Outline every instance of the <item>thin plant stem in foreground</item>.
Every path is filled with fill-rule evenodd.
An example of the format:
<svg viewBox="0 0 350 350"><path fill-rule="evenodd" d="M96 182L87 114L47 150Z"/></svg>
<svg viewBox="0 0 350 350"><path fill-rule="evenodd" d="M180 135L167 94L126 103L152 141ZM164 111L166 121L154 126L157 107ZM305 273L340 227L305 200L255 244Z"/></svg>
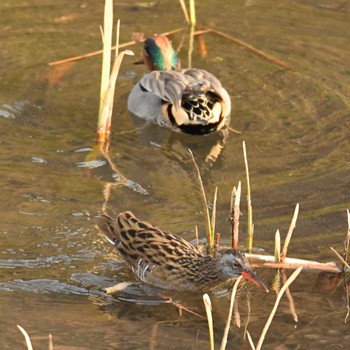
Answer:
<svg viewBox="0 0 350 350"><path fill-rule="evenodd" d="M230 327L235 299L238 287L243 278L243 276L239 276L235 282L235 283L232 289L231 296L229 311L225 328L224 333L221 344L220 349L221 350L225 350L227 342L228 335Z"/></svg>
<svg viewBox="0 0 350 350"><path fill-rule="evenodd" d="M281 298L286 290L289 286L297 277L300 273L303 267L299 267L298 269L293 272L281 289L277 296L276 301L269 317L264 327L258 342L255 350L260 350L272 321L275 314Z"/></svg>
<svg viewBox="0 0 350 350"><path fill-rule="evenodd" d="M232 190L231 199L231 215L233 222L232 242L232 246L234 249L238 249L239 235L239 229L240 209L241 188L241 183L239 180L238 185L236 191ZM233 199L234 191L235 193L235 198L233 203Z"/></svg>
<svg viewBox="0 0 350 350"><path fill-rule="evenodd" d="M286 259L288 247L291 239L292 234L294 230L295 229L299 211L299 203L297 203L295 208L292 220L286 237L284 245L282 251L280 255L280 261L284 261L285 257Z"/></svg>
<svg viewBox="0 0 350 350"><path fill-rule="evenodd" d="M190 21L188 13L184 0L179 0L181 6L185 19L186 23L189 24L190 24Z"/></svg>
<svg viewBox="0 0 350 350"><path fill-rule="evenodd" d="M246 171L247 191L247 214L248 218L247 219L247 249L249 253L251 253L253 244L253 234L254 232L253 217L250 190L250 185L249 170L247 156L245 141L244 140L242 144L243 146L243 151L245 166Z"/></svg>
<svg viewBox="0 0 350 350"><path fill-rule="evenodd" d="M279 262L280 258L281 244L281 242L280 233L278 229L277 230L275 234L275 252L274 257L275 255L275 261L276 263Z"/></svg>
<svg viewBox="0 0 350 350"><path fill-rule="evenodd" d="M204 294L203 297L203 301L204 303L207 316L208 326L209 330L210 344L210 349L213 350L214 350L214 340L213 321L211 307L212 309L210 298L208 294Z"/></svg>
<svg viewBox="0 0 350 350"><path fill-rule="evenodd" d="M25 330L24 328L23 328L19 325L17 325L18 328L24 336L25 338L26 343L27 347L28 350L33 350L33 349L30 338L28 334Z"/></svg>
<svg viewBox="0 0 350 350"><path fill-rule="evenodd" d="M211 232L212 232L211 227L210 217L209 213L208 204L204 188L203 183L201 176L200 171L193 155L192 150L188 149L189 152L195 168L200 187L201 192L203 199L203 206L206 224L207 240L207 248L208 254L212 254L214 250L214 238L212 241Z"/></svg>

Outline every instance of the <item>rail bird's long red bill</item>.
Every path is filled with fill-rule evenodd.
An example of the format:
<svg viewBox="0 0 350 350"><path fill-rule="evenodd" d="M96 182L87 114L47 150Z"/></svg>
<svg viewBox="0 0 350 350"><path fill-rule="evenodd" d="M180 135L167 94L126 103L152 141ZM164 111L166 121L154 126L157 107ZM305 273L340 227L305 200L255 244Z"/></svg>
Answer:
<svg viewBox="0 0 350 350"><path fill-rule="evenodd" d="M254 283L260 287L267 293L269 292L268 288L266 286L259 277L258 277L251 271L243 271L242 274L243 277L249 280Z"/></svg>

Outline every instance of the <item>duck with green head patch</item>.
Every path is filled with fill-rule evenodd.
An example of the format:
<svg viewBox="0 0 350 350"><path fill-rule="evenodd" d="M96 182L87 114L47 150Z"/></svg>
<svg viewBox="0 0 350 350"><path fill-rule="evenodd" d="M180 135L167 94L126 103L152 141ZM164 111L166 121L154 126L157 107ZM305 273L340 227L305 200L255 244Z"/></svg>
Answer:
<svg viewBox="0 0 350 350"><path fill-rule="evenodd" d="M227 92L222 86L220 82L213 74L201 69L180 69L180 62L175 51L167 37L156 34L145 40L143 59L150 72L138 81L129 94L128 103L128 108L130 112L137 116L184 133L200 135L206 134L220 130L230 123L231 101Z"/></svg>

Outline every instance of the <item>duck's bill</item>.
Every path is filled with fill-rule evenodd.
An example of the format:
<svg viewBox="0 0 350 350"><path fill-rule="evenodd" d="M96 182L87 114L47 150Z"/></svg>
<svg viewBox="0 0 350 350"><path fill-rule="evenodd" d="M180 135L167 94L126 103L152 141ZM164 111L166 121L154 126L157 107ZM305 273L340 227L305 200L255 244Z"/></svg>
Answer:
<svg viewBox="0 0 350 350"><path fill-rule="evenodd" d="M269 292L269 290L259 277L258 277L251 271L243 271L242 274L243 277L249 280L254 283L260 287L267 293Z"/></svg>

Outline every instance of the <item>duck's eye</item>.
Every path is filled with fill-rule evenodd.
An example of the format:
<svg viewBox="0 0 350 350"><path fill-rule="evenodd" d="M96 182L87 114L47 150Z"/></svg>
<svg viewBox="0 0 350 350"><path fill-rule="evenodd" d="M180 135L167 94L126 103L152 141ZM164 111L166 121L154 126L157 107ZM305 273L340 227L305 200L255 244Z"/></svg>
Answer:
<svg viewBox="0 0 350 350"><path fill-rule="evenodd" d="M236 269L237 268L241 265L237 262L234 262L233 265Z"/></svg>

